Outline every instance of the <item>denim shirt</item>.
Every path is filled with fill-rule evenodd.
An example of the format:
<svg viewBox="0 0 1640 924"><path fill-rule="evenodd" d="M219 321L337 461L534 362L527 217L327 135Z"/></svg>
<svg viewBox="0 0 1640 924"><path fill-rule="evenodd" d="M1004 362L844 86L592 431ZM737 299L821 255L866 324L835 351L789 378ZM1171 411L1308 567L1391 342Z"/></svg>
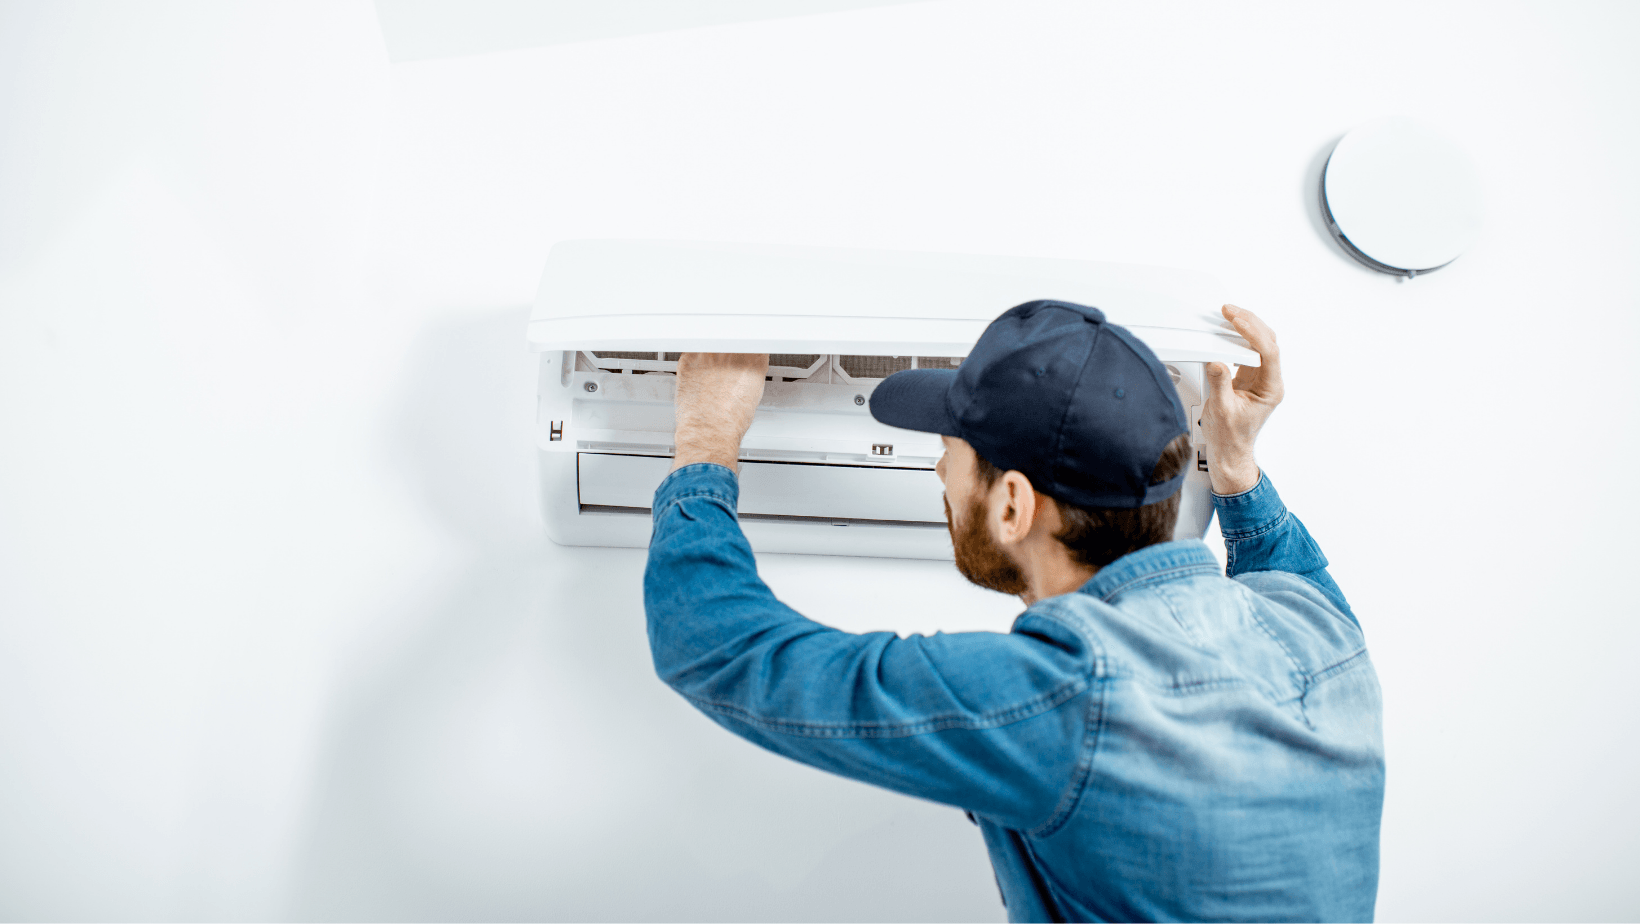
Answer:
<svg viewBox="0 0 1640 924"><path fill-rule="evenodd" d="M753 553L736 520L738 482L724 466L696 463L673 472L657 490L645 590L649 637L659 677L714 721L764 748L831 772L966 810L980 828L1011 920L1370 920L1374 910L1384 775L1379 687L1359 628L1318 547L1266 478L1246 493L1214 498L1228 552L1228 577L1201 541L1173 541L1144 548L1107 565L1077 591L1038 601L1020 614L1009 633L965 632L901 638L892 632L848 633L813 622L779 601L757 575Z"/></svg>

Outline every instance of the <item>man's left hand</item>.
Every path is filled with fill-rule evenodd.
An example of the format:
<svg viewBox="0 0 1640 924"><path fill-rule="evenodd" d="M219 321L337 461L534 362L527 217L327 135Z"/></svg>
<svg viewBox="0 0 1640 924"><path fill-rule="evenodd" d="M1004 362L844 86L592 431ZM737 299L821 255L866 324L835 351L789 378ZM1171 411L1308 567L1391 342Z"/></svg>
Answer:
<svg viewBox="0 0 1640 924"><path fill-rule="evenodd" d="M675 402L676 416L674 470L690 464L705 462L720 464L736 471L740 445L762 396L768 368L769 354L702 353L683 353L679 359Z"/></svg>

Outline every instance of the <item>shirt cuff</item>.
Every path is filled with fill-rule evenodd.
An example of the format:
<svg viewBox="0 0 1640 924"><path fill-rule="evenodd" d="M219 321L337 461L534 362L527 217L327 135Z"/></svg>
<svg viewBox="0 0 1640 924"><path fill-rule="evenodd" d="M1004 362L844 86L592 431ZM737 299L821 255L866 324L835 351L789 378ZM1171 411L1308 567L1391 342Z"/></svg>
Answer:
<svg viewBox="0 0 1640 924"><path fill-rule="evenodd" d="M1261 469L1259 482L1246 491L1230 495L1212 494L1212 501L1219 517L1221 534L1227 539L1246 538L1264 531L1278 524L1287 515L1287 509L1269 479Z"/></svg>
<svg viewBox="0 0 1640 924"><path fill-rule="evenodd" d="M715 463L704 462L687 465L670 473L658 486L652 505L652 515L657 521L666 508L685 498L702 496L715 498L725 503L732 513L738 506L738 479L733 470Z"/></svg>

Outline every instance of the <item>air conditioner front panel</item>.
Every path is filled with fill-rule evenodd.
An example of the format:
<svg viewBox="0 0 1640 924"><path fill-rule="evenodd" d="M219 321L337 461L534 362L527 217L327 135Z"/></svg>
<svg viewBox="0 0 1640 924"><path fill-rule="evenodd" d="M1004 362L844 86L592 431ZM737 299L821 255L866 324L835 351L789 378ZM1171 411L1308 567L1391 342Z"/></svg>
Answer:
<svg viewBox="0 0 1640 924"><path fill-rule="evenodd" d="M1047 297L1098 307L1112 321L1128 327L1165 360L1212 361L1258 365L1258 357L1217 315L1223 300L1220 284L1210 275L1176 269L1054 259L683 242L590 240L561 242L550 252L527 336L538 352L599 346L622 351L701 351L964 356L988 323L1010 306Z"/></svg>
<svg viewBox="0 0 1640 924"><path fill-rule="evenodd" d="M739 512L742 516L787 517L812 520L930 527L944 530L943 488L936 474L928 469L745 461L741 463ZM583 452L578 454L578 497L582 509L597 512L648 512L656 489L671 470L671 457Z"/></svg>
<svg viewBox="0 0 1640 924"><path fill-rule="evenodd" d="M532 322L529 331L530 346L535 351L585 348L591 344L623 351L689 351L911 355L916 354L965 355L991 320L878 318L838 318L834 316L729 316L717 312L686 315L638 313L628 315L545 319Z"/></svg>

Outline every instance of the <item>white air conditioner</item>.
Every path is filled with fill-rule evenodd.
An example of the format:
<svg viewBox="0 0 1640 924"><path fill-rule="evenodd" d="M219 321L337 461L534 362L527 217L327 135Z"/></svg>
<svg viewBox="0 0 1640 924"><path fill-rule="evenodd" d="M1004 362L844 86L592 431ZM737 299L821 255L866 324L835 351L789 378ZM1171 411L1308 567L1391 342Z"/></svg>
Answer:
<svg viewBox="0 0 1640 924"><path fill-rule="evenodd" d="M675 362L684 351L767 352L772 356L766 392L742 447L740 517L746 535L758 551L924 558L952 557L935 464L943 450L939 436L893 428L874 421L866 404L880 379L902 368L957 366L991 319L1016 304L1047 297L1094 306L1144 340L1169 368L1191 420L1199 460L1202 365L1209 360L1256 365L1259 357L1221 321L1222 292L1214 279L1194 272L1067 260L675 242L591 240L559 243L551 250L527 333L532 349L541 352L537 426L542 510L548 534L561 545L647 547L652 494L671 467ZM1205 462L1198 463L1185 481L1177 536L1201 537L1212 516Z"/></svg>

